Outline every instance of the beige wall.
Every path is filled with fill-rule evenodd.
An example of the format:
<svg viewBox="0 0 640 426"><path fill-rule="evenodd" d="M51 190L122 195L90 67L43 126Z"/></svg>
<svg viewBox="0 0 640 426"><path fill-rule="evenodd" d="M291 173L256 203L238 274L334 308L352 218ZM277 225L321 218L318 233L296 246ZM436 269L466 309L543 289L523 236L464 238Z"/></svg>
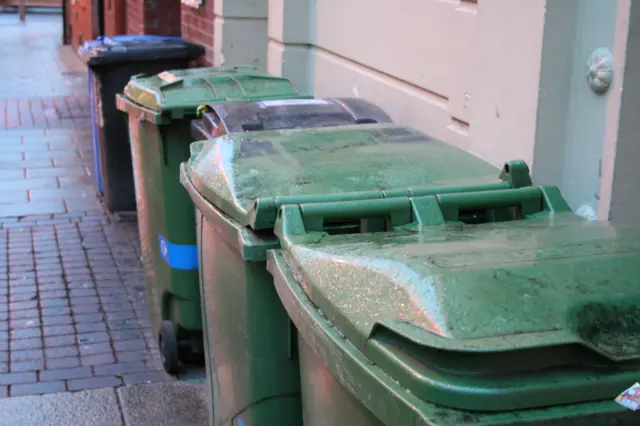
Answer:
<svg viewBox="0 0 640 426"><path fill-rule="evenodd" d="M374 101L386 109L397 122L412 126L465 149L497 165L515 157L532 162L545 6L545 0L498 0L474 2L456 1L410 0L269 0L269 37L268 70L290 76L317 96L359 96Z"/></svg>
<svg viewBox="0 0 640 426"><path fill-rule="evenodd" d="M214 66L226 66L249 65L254 66L261 70L266 70L267 32L267 10L268 0L207 0L214 1Z"/></svg>
<svg viewBox="0 0 640 426"><path fill-rule="evenodd" d="M627 133L617 128L625 103L620 94L624 77L626 92L629 75L638 75L635 69L626 68L630 0L599 2L591 0L396 0L268 0L268 28L267 71L291 78L301 89L318 96L359 96L375 102L387 110L396 122L411 126L464 149L498 166L508 160L523 159L530 165L535 183L559 186L571 206L588 217L609 218L638 210L629 206L629 197L618 196L637 186L631 175L640 159L635 156L624 162L617 156L619 135L638 134L632 125ZM603 47L614 53L614 85L605 95L594 94L586 82L586 63L592 52ZM636 122L635 93L627 97L629 124ZM625 163L631 165L624 174L618 172ZM628 143L629 152L633 154L636 144Z"/></svg>

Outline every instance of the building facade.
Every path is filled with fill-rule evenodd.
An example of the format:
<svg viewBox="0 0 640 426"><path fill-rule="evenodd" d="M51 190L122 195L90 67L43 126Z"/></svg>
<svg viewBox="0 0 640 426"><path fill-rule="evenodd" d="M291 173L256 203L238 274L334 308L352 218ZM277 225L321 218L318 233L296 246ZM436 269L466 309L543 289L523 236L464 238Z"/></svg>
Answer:
<svg viewBox="0 0 640 426"><path fill-rule="evenodd" d="M572 207L583 215L622 221L634 221L636 203L633 191L640 180L635 164L640 158L640 147L636 147L636 90L640 51L634 29L640 24L640 5L629 0L452 0L399 0L393 3L385 0L128 0L127 5L128 32L178 35L207 47L205 63L219 66L250 65L291 78L301 90L320 96L360 96L381 105L397 123L409 125L470 152L498 166L511 159L523 159L530 165L535 183L559 185Z"/></svg>

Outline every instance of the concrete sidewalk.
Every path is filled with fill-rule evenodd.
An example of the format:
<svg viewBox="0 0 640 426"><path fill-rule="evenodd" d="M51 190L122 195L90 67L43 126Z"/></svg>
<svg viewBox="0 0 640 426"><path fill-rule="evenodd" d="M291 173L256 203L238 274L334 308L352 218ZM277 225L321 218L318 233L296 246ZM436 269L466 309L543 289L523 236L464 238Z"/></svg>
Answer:
<svg viewBox="0 0 640 426"><path fill-rule="evenodd" d="M0 426L67 426L71 425L94 426L183 426L194 425L203 426L207 425L206 400L202 386L180 381L170 383L161 383L98 389L69 393L58 393L45 395L0 399Z"/></svg>
<svg viewBox="0 0 640 426"><path fill-rule="evenodd" d="M86 70L69 48L60 48L62 20L60 15L29 15L25 24L20 23L17 16L0 14L0 55L4 64L0 86L0 414L0 424L39 425L206 425L206 405L198 385L184 383L166 375L161 366L160 356L147 319L144 282L136 223L106 213L95 193ZM201 381L202 372L189 375Z"/></svg>

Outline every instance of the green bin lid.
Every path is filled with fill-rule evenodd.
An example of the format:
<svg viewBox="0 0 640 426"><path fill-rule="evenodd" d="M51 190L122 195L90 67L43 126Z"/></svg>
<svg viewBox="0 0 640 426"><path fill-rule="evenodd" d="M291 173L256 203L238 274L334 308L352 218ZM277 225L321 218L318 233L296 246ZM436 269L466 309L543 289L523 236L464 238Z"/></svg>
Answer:
<svg viewBox="0 0 640 426"><path fill-rule="evenodd" d="M410 228L393 233L337 235L321 238L310 234L280 239L286 250L280 250L289 277L286 285L301 288L296 297L307 297L333 327L391 377L424 401L461 410L504 411L613 399L638 380L640 362L640 229L615 227L606 222L579 220L572 214L569 219L527 220L477 225L448 224Z"/></svg>
<svg viewBox="0 0 640 426"><path fill-rule="evenodd" d="M150 110L158 112L163 112L177 110L186 110L195 115L197 109L200 105L214 102L239 101L247 101L271 99L308 98L299 94L288 79L257 71L254 67L242 67L226 68L209 67L202 68L175 70L166 71L153 76L133 76L124 90L124 95L133 102Z"/></svg>
<svg viewBox="0 0 640 426"><path fill-rule="evenodd" d="M205 199L244 226L251 226L254 230L274 227L278 207L285 204L305 202L379 198L394 196L394 190L407 197L413 189L428 187L450 187L451 192L469 185L501 186L498 169L482 160L457 148L406 127L390 124L366 124L347 126L237 133L191 144L192 156L185 166L187 178Z"/></svg>

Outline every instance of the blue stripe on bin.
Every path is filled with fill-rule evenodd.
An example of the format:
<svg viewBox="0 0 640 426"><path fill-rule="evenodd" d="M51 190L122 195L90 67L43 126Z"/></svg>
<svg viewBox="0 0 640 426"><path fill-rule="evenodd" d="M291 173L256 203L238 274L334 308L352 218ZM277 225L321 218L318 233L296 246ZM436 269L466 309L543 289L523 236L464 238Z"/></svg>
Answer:
<svg viewBox="0 0 640 426"><path fill-rule="evenodd" d="M198 251L196 245L182 245L170 243L166 238L159 234L158 235L159 250L161 255L168 265L174 269L185 270L193 270L198 269Z"/></svg>

